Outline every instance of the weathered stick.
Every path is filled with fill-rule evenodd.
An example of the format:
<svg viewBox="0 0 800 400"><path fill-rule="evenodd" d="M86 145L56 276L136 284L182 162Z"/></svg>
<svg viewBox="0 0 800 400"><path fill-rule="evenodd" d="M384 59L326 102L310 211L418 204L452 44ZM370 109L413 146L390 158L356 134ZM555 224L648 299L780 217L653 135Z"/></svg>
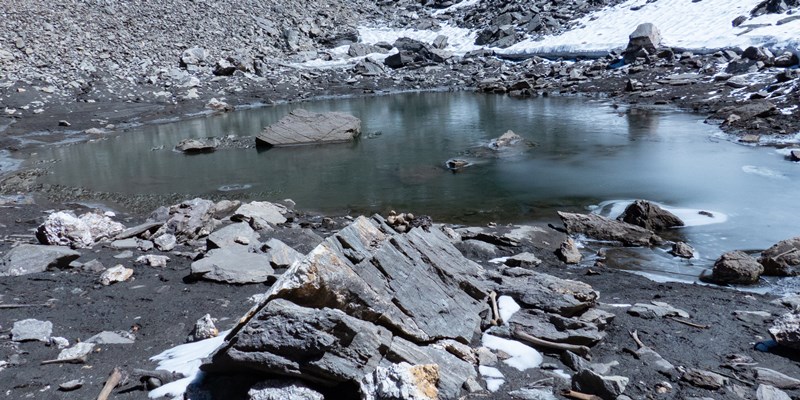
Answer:
<svg viewBox="0 0 800 400"><path fill-rule="evenodd" d="M0 304L0 309L12 309L23 308L44 307L51 307L53 303L43 303L39 304Z"/></svg>
<svg viewBox="0 0 800 400"><path fill-rule="evenodd" d="M584 393L571 390L565 390L561 392L563 396L578 400L603 400L598 396Z"/></svg>
<svg viewBox="0 0 800 400"><path fill-rule="evenodd" d="M692 322L677 318L678 317L673 317L669 316L671 317L666 317L674 321L693 327L701 329L709 329L710 327L711 326L698 324Z"/></svg>
<svg viewBox="0 0 800 400"><path fill-rule="evenodd" d="M497 303L497 295L495 291L491 291L489 294L490 301L494 318L490 322L491 324L497 326L503 324L502 318L500 317L498 304Z"/></svg>
<svg viewBox="0 0 800 400"><path fill-rule="evenodd" d="M122 380L123 376L122 371L116 366L112 371L103 388L97 398L97 400L107 400L114 389L119 385Z"/></svg>
<svg viewBox="0 0 800 400"><path fill-rule="evenodd" d="M632 330L634 331L630 331L629 333L637 345L639 349L646 347L640 339L639 339L637 330Z"/></svg>
<svg viewBox="0 0 800 400"><path fill-rule="evenodd" d="M590 350L587 346L566 344L553 342L538 338L528 334L520 329L518 329L513 332L513 336L514 336L533 345L553 349L571 351L590 361Z"/></svg>
<svg viewBox="0 0 800 400"><path fill-rule="evenodd" d="M84 355L85 356L80 356L71 358L61 359L54 359L41 361L40 365L44 365L62 363L80 364L86 362L86 356Z"/></svg>

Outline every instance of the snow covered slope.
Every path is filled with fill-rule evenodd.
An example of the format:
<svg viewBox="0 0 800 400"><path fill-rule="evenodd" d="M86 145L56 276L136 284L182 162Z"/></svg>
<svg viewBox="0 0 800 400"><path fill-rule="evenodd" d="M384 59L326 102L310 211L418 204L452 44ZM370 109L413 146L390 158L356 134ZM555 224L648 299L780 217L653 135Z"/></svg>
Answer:
<svg viewBox="0 0 800 400"><path fill-rule="evenodd" d="M583 51L604 51L626 47L629 35L641 23L649 22L655 24L661 32L664 46L691 49L709 49L738 46L743 48L753 45L764 45L774 49L800 49L800 20L795 20L778 25L779 20L789 17L785 14L768 14L749 19L738 27L733 27L732 22L737 16L747 15L761 0L704 0L696 2L689 0L659 0L649 3L645 0L631 0L614 7L608 8L578 20L583 27L538 41L526 40L499 52L512 54L548 52ZM770 26L755 26L766 23Z"/></svg>

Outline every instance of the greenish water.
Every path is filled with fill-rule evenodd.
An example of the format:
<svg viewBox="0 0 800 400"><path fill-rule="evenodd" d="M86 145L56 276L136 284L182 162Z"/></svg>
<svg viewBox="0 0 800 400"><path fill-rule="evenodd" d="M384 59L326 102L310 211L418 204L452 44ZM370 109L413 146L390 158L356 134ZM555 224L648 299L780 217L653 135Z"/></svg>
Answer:
<svg viewBox="0 0 800 400"><path fill-rule="evenodd" d="M556 210L593 210L611 213L624 201L640 197L679 209L710 210L720 217L717 223L683 228L679 233L698 249L702 261L673 265L694 274L724 250L762 248L800 233L800 216L796 211L800 165L786 161L775 149L747 147L726 141L716 127L704 124L698 116L676 112L620 112L601 102L570 98L541 98L524 100L468 93L416 93L381 97L329 100L267 107L138 128L107 140L80 145L48 148L39 152L37 158L59 160L47 181L110 192L135 193L183 193L200 196L210 193L245 194L254 199L277 200L291 197L300 208L328 213L406 211L434 216L434 220L473 223L554 220ZM354 143L270 149L233 149L188 156L170 150L183 138L234 135L251 137L295 108L348 112L362 119L363 136ZM537 145L524 153L490 158L471 158L472 151L510 129ZM467 158L476 163L456 174L442 167L445 160L455 157Z"/></svg>

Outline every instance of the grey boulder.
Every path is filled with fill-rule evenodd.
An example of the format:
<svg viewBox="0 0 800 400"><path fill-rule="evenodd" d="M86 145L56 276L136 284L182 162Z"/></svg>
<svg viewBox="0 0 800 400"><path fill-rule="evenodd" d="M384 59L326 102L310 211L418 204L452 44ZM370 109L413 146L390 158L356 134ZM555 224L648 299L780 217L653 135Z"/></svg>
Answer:
<svg viewBox="0 0 800 400"><path fill-rule="evenodd" d="M195 198L170 207L168 211L168 218L165 224L161 226L157 232L153 234L153 237L157 237L163 234L168 233L174 235L179 243L183 243L203 237L208 236L214 229L214 223L213 216L215 203L206 199Z"/></svg>
<svg viewBox="0 0 800 400"><path fill-rule="evenodd" d="M741 251L732 251L723 254L714 264L710 280L716 283L725 284L752 284L758 282L760 275L764 272L764 267L753 257Z"/></svg>
<svg viewBox="0 0 800 400"><path fill-rule="evenodd" d="M625 210L617 219L624 222L642 227L649 230L663 230L668 228L684 226L684 222L678 217L662 208L656 204L643 200L637 200L625 209Z"/></svg>
<svg viewBox="0 0 800 400"><path fill-rule="evenodd" d="M210 250L205 257L192 263L191 268L192 275L203 279L221 282L239 284L267 282L274 273L268 258L262 254L251 253L241 250L224 248Z"/></svg>
<svg viewBox="0 0 800 400"><path fill-rule="evenodd" d="M628 377L616 376L602 376L589 369L584 369L573 376L572 383L572 387L576 390L580 392L597 395L604 400L611 400L615 399L623 393L629 381Z"/></svg>
<svg viewBox="0 0 800 400"><path fill-rule="evenodd" d="M779 242L763 252L759 261L764 267L763 275L776 276L794 276L799 274L798 266L800 266L800 237L796 237Z"/></svg>
<svg viewBox="0 0 800 400"><path fill-rule="evenodd" d="M49 321L42 321L34 319L25 319L14 323L11 332L11 339L16 342L31 341L36 341L49 342L52 332L53 324Z"/></svg>
<svg viewBox="0 0 800 400"><path fill-rule="evenodd" d="M299 378L314 382L331 384L345 382L358 382L364 376L375 370L391 343L392 335L387 329L350 316L339 310L327 308L305 308L283 299L273 299L257 312L236 334L236 339L213 356L212 361L206 368L214 369L245 368Z"/></svg>
<svg viewBox="0 0 800 400"><path fill-rule="evenodd" d="M80 253L74 250L63 247L23 244L13 248L0 258L0 276L18 276L36 273L43 272L51 268L67 268L71 262L80 257Z"/></svg>
<svg viewBox="0 0 800 400"><path fill-rule="evenodd" d="M616 241L620 242L625 246L647 246L662 242L661 238L656 235L651 231L641 227L601 216L593 214L578 214L574 213L558 212L559 215L569 234L584 234L594 239Z"/></svg>
<svg viewBox="0 0 800 400"><path fill-rule="evenodd" d="M285 146L305 144L345 142L350 141L361 133L361 120L353 116L339 112L315 113L302 109L296 109L276 123L269 126L256 136L256 143L261 145L274 146Z"/></svg>
<svg viewBox="0 0 800 400"><path fill-rule="evenodd" d="M239 222L248 222L253 229L268 229L273 225L284 224L287 220L284 215L288 210L283 206L268 202L263 202L255 201L239 206L231 217L231 220Z"/></svg>
<svg viewBox="0 0 800 400"><path fill-rule="evenodd" d="M800 350L800 310L794 310L794 311L784 314L774 321L772 326L768 329L773 338L782 346L798 350Z"/></svg>

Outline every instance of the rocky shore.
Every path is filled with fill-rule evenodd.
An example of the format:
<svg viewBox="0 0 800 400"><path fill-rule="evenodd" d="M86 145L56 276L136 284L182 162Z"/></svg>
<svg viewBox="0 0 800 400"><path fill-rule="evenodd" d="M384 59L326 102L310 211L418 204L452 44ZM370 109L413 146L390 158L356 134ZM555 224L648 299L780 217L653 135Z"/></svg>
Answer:
<svg viewBox="0 0 800 400"><path fill-rule="evenodd" d="M206 379L188 386L187 398L264 399L457 399L627 399L799 399L797 299L746 293L714 286L654 282L628 272L604 267L603 256L579 249L568 235L581 234L631 247L664 242L657 233L677 222L644 203L619 221L562 213L561 224L467 227L450 225L409 213L368 216L323 216L296 210L293 201L241 203L232 199L190 200L178 195L135 197L55 186L45 189L35 180L45 169L16 170L0 162L0 391L10 398L53 399L183 397L180 381L200 366ZM164 1L149 3L94 0L50 3L20 1L0 7L0 149L11 158L41 146L109 137L139 124L233 110L237 108L336 96L371 96L403 91L469 90L523 98L554 95L602 97L623 107L673 107L704 115L740 142L762 145L800 133L800 77L797 53L772 53L769 46L692 51L662 46L658 27L645 24L632 33L628 47L589 57L510 56L499 51L523 40L572 29L579 18L620 1L427 1L348 2ZM723 255L709 280L724 284L753 282L763 274L796 275L798 240L788 238L756 258L749 251ZM453 26L477 30L476 44L487 48L460 53L449 47L447 34L428 42L405 38L389 43L366 43L358 34L364 24L432 30ZM731 23L746 26L750 17L796 9L797 2L769 0ZM88 199L122 206L116 213L93 210L73 202ZM684 243L674 243L673 255L690 258L693 250ZM575 265L586 256L598 258L593 267ZM178 355L206 358L180 365ZM232 139L225 146L252 146ZM157 361L149 358L174 347Z"/></svg>

